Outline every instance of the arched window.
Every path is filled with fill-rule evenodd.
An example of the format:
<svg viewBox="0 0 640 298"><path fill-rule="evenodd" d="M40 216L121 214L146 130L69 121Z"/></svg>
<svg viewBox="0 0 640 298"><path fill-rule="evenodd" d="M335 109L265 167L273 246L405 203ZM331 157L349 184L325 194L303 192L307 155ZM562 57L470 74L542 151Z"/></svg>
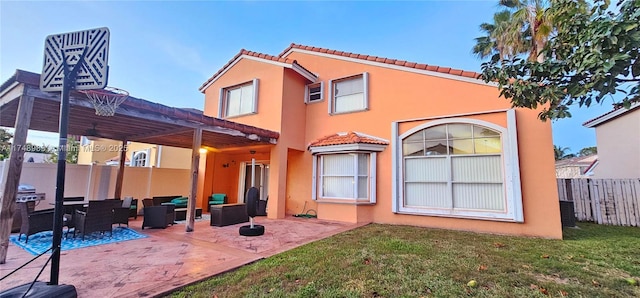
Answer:
<svg viewBox="0 0 640 298"><path fill-rule="evenodd" d="M147 165L147 152L145 151L136 151L138 152L134 152L132 158L131 162L131 166L138 167L146 167Z"/></svg>
<svg viewBox="0 0 640 298"><path fill-rule="evenodd" d="M472 119L456 119L452 120L437 120L415 128L398 137L401 145L398 149L399 177L398 213L406 213L487 219L522 221L521 212L515 211L521 208L519 183L510 178L512 171L518 171L518 166L513 167L513 162L517 163L517 150L510 149L509 134L507 129L494 124Z"/></svg>
<svg viewBox="0 0 640 298"><path fill-rule="evenodd" d="M502 151L500 133L482 126L470 124L457 123L439 125L421 130L403 139L404 179L404 202L405 206L503 211L505 207L501 155Z"/></svg>

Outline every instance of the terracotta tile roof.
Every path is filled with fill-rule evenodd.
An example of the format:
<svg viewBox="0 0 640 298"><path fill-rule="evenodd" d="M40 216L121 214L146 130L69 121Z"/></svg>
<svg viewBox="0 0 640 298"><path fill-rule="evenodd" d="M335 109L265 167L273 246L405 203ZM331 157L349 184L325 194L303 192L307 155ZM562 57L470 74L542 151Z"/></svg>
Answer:
<svg viewBox="0 0 640 298"><path fill-rule="evenodd" d="M351 131L346 133L339 133L326 136L318 139L310 143L308 147L315 147L336 145L353 144L357 144L362 143L371 144L388 145L389 143L388 141L378 138L366 135L361 133Z"/></svg>
<svg viewBox="0 0 640 298"><path fill-rule="evenodd" d="M437 72L471 78L478 78L480 74L476 72L450 68L451 67L444 67L432 65L422 64L414 62L367 55L333 50L329 49L302 45L292 43L289 47L279 54L278 57L283 57L288 52L293 49L298 49L317 52L364 60L377 62L417 69Z"/></svg>
<svg viewBox="0 0 640 298"><path fill-rule="evenodd" d="M302 65L298 64L296 60L286 58L257 52L251 51L245 49L241 49L239 53L232 58L211 77L207 81L203 83L199 89L201 91L214 80L236 61L240 56L245 55L259 58L292 65L294 64L308 72L311 73L308 69L304 68Z"/></svg>

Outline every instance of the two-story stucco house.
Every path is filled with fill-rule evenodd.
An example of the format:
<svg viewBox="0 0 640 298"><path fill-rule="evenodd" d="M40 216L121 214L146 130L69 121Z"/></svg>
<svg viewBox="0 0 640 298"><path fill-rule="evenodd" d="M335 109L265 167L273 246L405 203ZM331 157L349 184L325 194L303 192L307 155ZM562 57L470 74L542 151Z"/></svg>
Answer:
<svg viewBox="0 0 640 298"><path fill-rule="evenodd" d="M604 179L617 179L640 178L640 103L635 103L628 109L621 107L608 112L584 123L583 126L595 129L598 154L598 166L594 171L593 178Z"/></svg>
<svg viewBox="0 0 640 298"><path fill-rule="evenodd" d="M205 95L204 114L280 133L277 144L237 148L211 148L201 160L199 183L200 205L212 193L227 193L230 202L243 202L243 197L251 182L251 158L257 159L254 179L263 199L268 199L268 217L279 218L313 208L319 218L339 221L389 223L493 233L562 238L555 176L550 123L537 120L538 110L512 109L510 102L500 97L497 87L477 79L478 73L448 68L314 47L292 44L277 56L242 50L199 88Z"/></svg>

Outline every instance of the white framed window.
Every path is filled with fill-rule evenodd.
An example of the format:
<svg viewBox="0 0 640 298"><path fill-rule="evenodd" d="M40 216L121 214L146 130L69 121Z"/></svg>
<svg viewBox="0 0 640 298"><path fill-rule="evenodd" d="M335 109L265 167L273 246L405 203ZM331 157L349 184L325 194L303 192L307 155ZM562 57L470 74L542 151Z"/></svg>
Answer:
<svg viewBox="0 0 640 298"><path fill-rule="evenodd" d="M305 86L305 103L313 103L322 101L324 98L324 83L322 82L319 82L315 83L309 84Z"/></svg>
<svg viewBox="0 0 640 298"><path fill-rule="evenodd" d="M399 184L395 187L398 193L393 212L402 213L523 222L517 151L515 140L515 127L509 130L491 123L472 119L436 120L413 129L399 136L397 153Z"/></svg>
<svg viewBox="0 0 640 298"><path fill-rule="evenodd" d="M250 82L230 87L222 88L220 91L220 95L218 117L221 118L226 118L258 113L257 112L258 80L258 79L255 79Z"/></svg>
<svg viewBox="0 0 640 298"><path fill-rule="evenodd" d="M328 108L329 114L336 114L363 111L368 110L368 73L366 73L330 81L331 93Z"/></svg>
<svg viewBox="0 0 640 298"><path fill-rule="evenodd" d="M144 150L142 151L137 151L133 152L132 157L130 164L130 166L135 167L145 167L149 166L149 154L148 150Z"/></svg>
<svg viewBox="0 0 640 298"><path fill-rule="evenodd" d="M376 152L356 152L335 153L319 154L314 156L313 169L314 167L314 187L315 189L313 199L318 200L371 203L375 203L376 193L375 171L376 167Z"/></svg>
<svg viewBox="0 0 640 298"><path fill-rule="evenodd" d="M369 154L365 153L343 153L339 154L318 155L320 168L319 190L321 198L340 199L367 199L369 195Z"/></svg>

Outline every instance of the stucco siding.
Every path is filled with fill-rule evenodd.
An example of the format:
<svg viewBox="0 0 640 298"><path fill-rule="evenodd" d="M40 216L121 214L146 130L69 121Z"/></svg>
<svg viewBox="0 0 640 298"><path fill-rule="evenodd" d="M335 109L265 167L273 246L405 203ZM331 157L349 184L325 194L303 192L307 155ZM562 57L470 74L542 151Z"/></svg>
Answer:
<svg viewBox="0 0 640 298"><path fill-rule="evenodd" d="M635 110L600 125L595 128L599 162L598 166L594 171L593 177L600 179L611 178L615 179L636 178L640 178L640 108Z"/></svg>

